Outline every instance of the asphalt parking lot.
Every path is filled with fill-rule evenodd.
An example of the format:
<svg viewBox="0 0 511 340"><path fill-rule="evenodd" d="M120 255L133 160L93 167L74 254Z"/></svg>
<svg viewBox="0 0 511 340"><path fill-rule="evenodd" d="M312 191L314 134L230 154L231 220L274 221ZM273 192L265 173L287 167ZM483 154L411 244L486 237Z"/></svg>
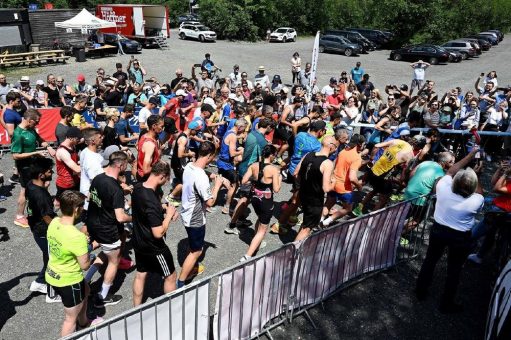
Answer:
<svg viewBox="0 0 511 340"><path fill-rule="evenodd" d="M7 184L1 189L8 199L0 204L0 226L9 228L9 240L0 242L0 257L2 265L0 272L0 339L52 339L57 338L63 317L62 304L46 304L43 295L31 294L28 287L41 267L40 253L29 230L19 228L12 224L19 187ZM193 63L200 63L208 51L217 65L223 69L223 74L228 74L235 63L250 74L255 74L259 65L264 65L269 75L280 74L286 83L290 82L290 57L297 50L305 61L310 60L313 38L299 38L297 42L284 44L250 43L221 41L203 44L198 42L178 40L174 32L167 50L145 50L137 57L148 72L148 76L155 76L161 81L170 81L174 76L174 70L180 66L187 75ZM484 53L481 57L455 64L433 66L426 71L426 78L435 80L440 93L456 85L471 91L478 73L497 70L500 86L506 85L511 76L507 63L511 56L510 39L505 39L500 45ZM331 76L339 76L341 70L349 70L359 60L376 87L381 89L387 84L410 83L412 71L407 63L388 60L389 51L376 51L369 54L352 57L330 54L320 54L318 69L318 84L325 84ZM236 263L244 253L253 234L253 229L248 229L238 236L226 235L223 230L229 218L218 211L208 215L207 248L204 263L206 267L204 276L213 274ZM32 83L39 79L45 79L47 74L62 75L69 82L74 82L77 73L84 73L89 81L94 81L92 76L99 67L105 68L108 73L112 73L118 60L126 64L130 56L90 59L84 63L70 63L28 69L8 70L8 81L13 82L23 75L30 75ZM392 320L372 333L364 333L363 325L348 338L370 338L374 335L386 338L408 338L405 332L399 332L399 317L415 307L411 302L400 306L403 312L381 314ZM125 298L120 304L107 308L105 317L110 317L131 308L131 289L134 273L122 271L119 276L117 293ZM184 229L179 221L172 224L167 237L167 242L174 255L176 268L182 263L186 247L186 237ZM348 298L354 299L343 313L346 318L357 313L357 299L362 295L378 295L379 286L387 281L377 277L356 286ZM342 338L342 333L316 333L305 326L303 333L296 331L286 338L296 339L300 337L313 339L321 335L328 339ZM384 303L375 303L376 299L365 299L365 308L372 313L383 312L399 301L399 296ZM404 294L408 294L409 285L413 280L413 269L404 268L404 275L409 279L402 279L394 275L394 288ZM271 235L266 236L267 246L262 252L274 249L293 238L292 234L287 237ZM1 159L1 171L9 178L13 164L11 155L7 153ZM486 312L483 303L479 303L477 317L479 322L470 326L480 328ZM285 185L277 197L277 201L289 198L289 186ZM446 322L444 326L454 333L461 326L458 322ZM481 333L465 332L465 337L452 337L461 339L480 338ZM421 323L420 315L407 321L411 329ZM359 322L371 322L370 318L358 318ZM434 326L439 319L432 318L430 327ZM249 218L255 222L255 217L252 213ZM96 273L95 280L100 277ZM280 338L285 339L285 333Z"/></svg>

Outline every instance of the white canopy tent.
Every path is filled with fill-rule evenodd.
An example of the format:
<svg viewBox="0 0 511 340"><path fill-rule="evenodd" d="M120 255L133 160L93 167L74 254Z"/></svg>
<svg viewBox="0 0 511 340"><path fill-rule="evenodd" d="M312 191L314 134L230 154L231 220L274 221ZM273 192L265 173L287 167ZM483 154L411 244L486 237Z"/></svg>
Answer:
<svg viewBox="0 0 511 340"><path fill-rule="evenodd" d="M109 28L116 27L116 23L100 19L96 17L84 8L81 12L74 17L65 21L61 22L55 22L55 27L63 28L68 29L79 29L83 31L86 30L94 30L104 28Z"/></svg>

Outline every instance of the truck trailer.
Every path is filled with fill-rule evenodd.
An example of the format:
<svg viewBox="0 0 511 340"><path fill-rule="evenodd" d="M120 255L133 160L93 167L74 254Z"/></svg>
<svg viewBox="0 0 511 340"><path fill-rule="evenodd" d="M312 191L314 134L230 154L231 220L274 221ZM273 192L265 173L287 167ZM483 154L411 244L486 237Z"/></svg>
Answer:
<svg viewBox="0 0 511 340"><path fill-rule="evenodd" d="M166 43L165 39L170 37L168 7L160 5L130 4L104 4L96 6L96 17L116 23L117 27L102 29L103 33L119 33L133 40L139 41L145 47L166 47Z"/></svg>

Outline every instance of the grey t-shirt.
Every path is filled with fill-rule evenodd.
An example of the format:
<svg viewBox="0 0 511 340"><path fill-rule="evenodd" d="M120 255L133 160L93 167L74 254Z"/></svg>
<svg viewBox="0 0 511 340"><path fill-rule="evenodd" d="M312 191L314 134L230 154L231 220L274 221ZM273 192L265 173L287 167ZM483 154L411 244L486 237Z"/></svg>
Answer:
<svg viewBox="0 0 511 340"><path fill-rule="evenodd" d="M10 84L6 84L5 86L1 85L0 86L0 104L6 104L6 96L7 94L11 89L12 88Z"/></svg>
<svg viewBox="0 0 511 340"><path fill-rule="evenodd" d="M200 93L203 87L210 88L210 89L214 88L214 84L213 80L208 78L206 79L199 78L197 81L196 85L197 89L197 93Z"/></svg>
<svg viewBox="0 0 511 340"><path fill-rule="evenodd" d="M57 139L57 145L59 145L65 140L67 131L68 131L69 128L70 127L59 122L57 126L56 125L55 135Z"/></svg>

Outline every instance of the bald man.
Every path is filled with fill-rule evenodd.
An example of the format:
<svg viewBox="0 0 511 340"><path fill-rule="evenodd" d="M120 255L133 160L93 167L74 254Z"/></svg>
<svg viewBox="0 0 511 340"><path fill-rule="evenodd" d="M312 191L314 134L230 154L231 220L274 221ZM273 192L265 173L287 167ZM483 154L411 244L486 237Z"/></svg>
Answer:
<svg viewBox="0 0 511 340"><path fill-rule="evenodd" d="M325 193L334 189L335 180L333 176L333 162L327 158L338 149L339 143L333 136L326 136L321 143L321 148L319 152L310 152L304 157L296 168L295 173L300 184L299 195L302 207L303 215L303 221L301 228L296 237L295 241L299 241L304 239L309 236L313 228L318 226L321 219Z"/></svg>

